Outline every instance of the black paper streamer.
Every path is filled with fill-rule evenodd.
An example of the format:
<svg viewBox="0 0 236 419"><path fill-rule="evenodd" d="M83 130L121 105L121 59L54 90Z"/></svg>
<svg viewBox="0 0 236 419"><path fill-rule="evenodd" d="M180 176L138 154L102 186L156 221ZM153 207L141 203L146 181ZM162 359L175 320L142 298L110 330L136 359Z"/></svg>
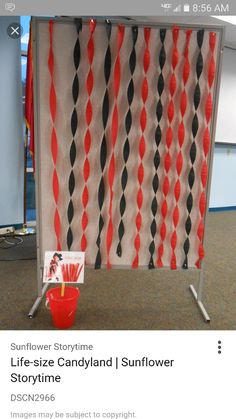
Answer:
<svg viewBox="0 0 236 419"><path fill-rule="evenodd" d="M135 70L136 64L136 56L135 45L137 40L138 34L138 27L134 25L131 29L132 33L132 42L133 40L132 50L129 59L129 64L130 72L131 76L127 91L127 98L129 107L125 118L126 138L123 149L123 153L124 167L122 172L121 179L122 195L120 201L120 213L121 219L118 228L118 234L119 240L116 253L120 258L122 255L122 246L121 244L125 231L123 220L123 216L125 212L126 206L125 190L127 185L128 179L127 162L129 157L130 151L129 139L129 135L132 124L132 116L131 107L134 95L134 88L133 75Z"/></svg>
<svg viewBox="0 0 236 419"><path fill-rule="evenodd" d="M156 216L158 208L158 204L156 196L159 186L159 179L157 171L160 164L160 158L159 147L162 137L162 131L160 126L160 122L162 117L163 111L163 107L162 103L161 98L164 88L164 79L162 71L166 61L166 54L164 44L166 33L166 29L160 29L160 37L162 45L160 50L159 57L159 63L161 71L158 78L157 87L159 98L156 109L156 115L158 124L156 129L155 136L156 149L153 162L154 162L154 166L155 172L153 179L152 184L154 195L151 205L151 210L153 218L150 227L151 234L152 238L151 242L149 246L150 258L149 264L148 266L150 270L155 268L154 260L155 244L154 239L157 231Z"/></svg>
<svg viewBox="0 0 236 419"><path fill-rule="evenodd" d="M186 205L188 214L187 219L185 225L186 234L187 236L184 243L183 247L185 255L183 266L184 269L188 269L188 255L190 247L190 243L189 236L191 232L192 225L191 218L191 213L193 206L193 200L192 189L194 184L195 178L194 165L196 158L197 153L197 149L195 140L199 127L199 123L197 114L197 110L201 99L201 94L199 82L203 69L203 59L201 49L203 43L204 35L204 30L199 30L197 33L197 42L199 50L197 59L196 68L197 81L194 92L194 96L193 101L195 112L192 122L192 134L193 140L190 149L190 156L191 166L188 177L188 183L190 192L187 198Z"/></svg>
<svg viewBox="0 0 236 419"><path fill-rule="evenodd" d="M74 207L72 197L75 187L75 178L73 169L76 158L76 149L75 138L78 126L78 117L76 108L79 94L79 85L78 70L80 62L81 55L80 46L79 35L82 28L82 19L75 19L75 24L77 32L77 39L74 47L73 56L75 71L75 75L72 86L72 94L74 106L71 117L71 127L72 139L69 158L70 158L71 169L68 186L69 188L70 199L67 211L67 216L69 224L67 235L67 241L68 251L71 247L73 242L73 234L72 230L71 225L74 215Z"/></svg>
<svg viewBox="0 0 236 419"><path fill-rule="evenodd" d="M106 26L106 30L108 41L108 43L104 61L104 74L106 86L102 107L102 116L104 133L103 136L100 149L100 157L101 177L98 189L98 202L100 213L99 217L98 234L96 242L98 250L95 262L95 269L101 269L101 252L100 248L101 242L101 235L104 225L104 220L101 212L103 207L105 196L105 190L104 171L106 162L107 154L106 128L109 115L109 105L108 86L111 70L111 57L110 42L112 26L110 20L107 19L105 22Z"/></svg>

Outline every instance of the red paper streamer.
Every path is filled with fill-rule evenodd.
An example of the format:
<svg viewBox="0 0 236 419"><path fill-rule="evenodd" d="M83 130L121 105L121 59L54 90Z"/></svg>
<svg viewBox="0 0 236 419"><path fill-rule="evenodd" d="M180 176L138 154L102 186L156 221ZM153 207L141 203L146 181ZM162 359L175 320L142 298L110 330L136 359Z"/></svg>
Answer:
<svg viewBox="0 0 236 419"><path fill-rule="evenodd" d="M174 193L176 205L173 211L172 219L174 228L173 232L171 236L171 244L172 252L171 256L170 265L171 269L177 269L176 256L175 251L178 239L176 230L179 222L179 210L178 203L180 198L181 190L180 175L181 175L183 163L182 148L184 141L185 135L185 131L184 118L187 106L187 102L186 85L188 81L190 72L189 55L189 46L192 30L186 30L185 35L186 39L185 39L184 62L182 77L183 85L183 89L180 96L180 105L181 121L178 128L178 144L179 148L176 161L176 165L177 179L175 183L174 189Z"/></svg>
<svg viewBox="0 0 236 419"><path fill-rule="evenodd" d="M54 221L54 230L56 238L57 244L57 250L61 250L60 235L61 228L61 224L60 217L58 209L59 189L59 183L57 171L56 167L57 163L58 151L58 143L57 136L55 128L55 124L57 101L55 88L54 83L54 64L53 41L53 35L54 23L51 19L49 22L49 44L48 67L51 79L50 82L49 100L50 114L52 123L51 140L51 152L53 164L54 168L53 167L52 183L53 195L55 204Z"/></svg>
<svg viewBox="0 0 236 419"><path fill-rule="evenodd" d="M185 131L184 118L187 106L187 100L186 85L189 79L190 70L189 55L189 46L192 30L189 29L185 31L185 40L184 59L183 74L182 72L183 89L180 95L180 108L181 120L178 129L178 140L179 150L177 155L176 164L177 179L175 183L174 189L174 193L175 199L176 204L173 212L172 219L174 227L174 230L171 236L171 244L172 252L171 256L170 265L171 269L177 269L175 250L178 240L177 234L176 230L179 222L179 210L178 203L180 198L181 192L181 187L180 178L183 166L183 161L182 148L184 143L185 135Z"/></svg>
<svg viewBox="0 0 236 419"><path fill-rule="evenodd" d="M183 89L180 96L180 107L181 121L179 125L178 132L178 140L179 150L177 155L176 164L177 179L174 186L175 206L173 213L172 218L174 229L171 236L171 250L172 248L170 264L171 269L177 269L176 256L175 251L178 240L177 231L176 231L179 221L179 207L178 205L181 192L180 176L182 171L183 164L182 147L184 142L185 132L184 121L184 117L186 110L187 106L187 102L186 85L189 79L190 67L188 56L189 54L189 44L192 31L187 29L185 32L185 37L184 64L182 76L183 84ZM176 34L176 46L178 37Z"/></svg>
<svg viewBox="0 0 236 419"><path fill-rule="evenodd" d="M179 34L179 27L172 27L172 33L173 45L171 62L172 64L172 72L170 77L169 86L170 100L167 109L168 122L168 126L166 136L166 153L164 159L164 165L165 175L163 184L162 189L164 199L161 208L162 218L162 222L160 227L160 231L161 241L159 246L157 250L157 267L163 267L162 259L164 251L164 243L166 236L166 225L165 221L168 211L168 206L167 199L170 188L170 184L168 176L169 172L172 162L170 151L173 139L173 130L171 125L175 115L175 109L173 100L176 90L177 84L176 80L175 71L179 59L179 55L177 45ZM172 251L171 266L173 269L174 264L176 265L174 250L176 246L177 238L173 232L171 239L171 245ZM175 224L179 217L176 209L175 214L174 222ZM180 170L181 161L179 159L178 166ZM176 190L177 195L178 197L178 193ZM181 131L181 136L183 133Z"/></svg>
<svg viewBox="0 0 236 419"><path fill-rule="evenodd" d="M141 89L142 103L143 104L140 116L140 121L141 135L139 143L139 163L137 176L138 178L139 188L137 194L137 204L138 210L135 221L136 225L136 235L134 240L135 256L132 263L132 268L138 268L139 264L140 237L140 232L142 225L142 217L141 212L143 201L143 197L142 186L144 178L144 169L142 161L145 154L145 147L146 149L145 140L145 133L147 122L147 116L146 109L145 105L147 100L149 91L147 77L147 73L149 69L150 63L150 59L149 42L150 38L151 30L150 28L144 28L145 49L143 59L143 64L144 76Z"/></svg>
<svg viewBox="0 0 236 419"><path fill-rule="evenodd" d="M125 27L122 25L118 25L117 36L117 55L114 68L113 77L114 86L115 102L113 111L112 116L111 130L112 146L112 151L110 160L108 168L108 172L109 198L109 208L108 213L109 217L108 226L106 237L107 263L107 268L110 269L111 268L110 257L110 252L112 243L113 235L112 207L113 201L113 187L115 172L115 147L118 133L119 119L118 107L117 103L120 87L120 78L121 74L120 63L120 52L122 45L124 37Z"/></svg>
<svg viewBox="0 0 236 419"><path fill-rule="evenodd" d="M83 167L84 187L82 194L82 199L83 211L81 223L82 227L81 250L86 252L87 244L86 230L89 220L87 212L87 207L89 200L89 194L87 184L89 178L90 172L89 152L90 150L92 140L91 136L90 125L92 120L93 114L93 110L91 100L92 90L93 92L94 78L92 68L93 61L94 57L94 43L93 36L96 26L96 21L92 18L89 23L89 27L90 35L89 40L87 46L87 53L89 64L89 70L86 81L86 86L88 98L85 111L85 115L87 127L84 139L84 144L85 158Z"/></svg>
<svg viewBox="0 0 236 419"><path fill-rule="evenodd" d="M204 235L204 220L206 209L206 190L208 174L208 157L210 145L210 125L212 113L213 106L212 101L212 89L215 77L215 73L216 69L214 56L216 41L216 33L210 31L209 36L209 42L210 56L208 66L208 92L206 100L205 109L205 115L206 125L203 136L203 159L201 169L201 190L199 202L200 221L197 230L197 234L199 241L198 254L198 258L195 264L197 268L201 269L201 263L204 257L203 237Z"/></svg>

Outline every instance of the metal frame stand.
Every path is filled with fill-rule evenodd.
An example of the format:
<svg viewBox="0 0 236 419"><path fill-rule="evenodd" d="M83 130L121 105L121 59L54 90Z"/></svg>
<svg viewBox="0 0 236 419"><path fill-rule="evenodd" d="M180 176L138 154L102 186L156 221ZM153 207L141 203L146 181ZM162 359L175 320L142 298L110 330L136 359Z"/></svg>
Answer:
<svg viewBox="0 0 236 419"><path fill-rule="evenodd" d="M204 278L204 274L203 269L201 269L199 279L198 287L197 292L194 286L194 285L191 284L189 287L191 293L205 321L205 322L209 323L210 322L210 318L206 310L202 301L203 293Z"/></svg>
<svg viewBox="0 0 236 419"><path fill-rule="evenodd" d="M196 290L193 284L189 285L189 289L206 323L210 323L210 318L207 311L206 310L202 301L203 293L204 277L204 273L202 268L199 275L198 289ZM28 318L33 318L37 312L37 310L48 288L49 284L46 283L41 289L42 290L38 289L39 294L34 303L28 314Z"/></svg>
<svg viewBox="0 0 236 419"><path fill-rule="evenodd" d="M37 70L38 66L37 39L37 30L36 26L39 21L48 21L50 18L33 18L33 23L32 28L33 32L34 54L33 61L34 59L34 104L35 112L34 116L35 120L35 152L36 158L35 160L36 170L35 174L36 178L36 198L37 218L37 268L38 296L28 314L28 318L32 318L36 312L48 288L48 284L43 285L42 278L42 273L43 259L41 243L42 227L42 221L43 217L41 203L41 191L42 187L39 167L40 157L40 149L39 145L40 131L40 127L38 122L39 118L38 98L38 75ZM209 25L199 25L198 23L186 24L182 23L178 25L183 28L187 28L191 27L196 28L205 28L211 30L218 30L220 34L219 46L217 55L218 67L216 77L216 86L214 94L213 101L215 104L212 120L211 136L212 140L212 144L210 152L209 165L209 173L207 189L206 193L207 197L207 210L209 207L209 198L212 170L212 168L216 122L219 94L220 77L222 64L222 55L224 43L224 28L220 25L211 24ZM201 267L197 291L193 285L188 286L192 294L205 321L209 324L210 318L202 302L204 281L203 264ZM58 18L56 22L73 22L73 18ZM160 27L160 23L148 21L148 25L151 26ZM138 21L139 26L145 26L147 22L142 22ZM124 20L125 25L131 25L134 23ZM165 23L165 26L172 27L173 23ZM205 216L205 220L204 224L206 224L206 214ZM116 23L118 21L112 20Z"/></svg>

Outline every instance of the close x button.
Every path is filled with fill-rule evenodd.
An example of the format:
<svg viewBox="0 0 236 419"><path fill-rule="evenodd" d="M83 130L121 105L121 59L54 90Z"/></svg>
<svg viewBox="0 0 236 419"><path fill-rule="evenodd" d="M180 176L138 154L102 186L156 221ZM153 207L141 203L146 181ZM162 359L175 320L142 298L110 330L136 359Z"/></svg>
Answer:
<svg viewBox="0 0 236 419"><path fill-rule="evenodd" d="M13 39L17 39L20 38L23 32L23 30L20 24L19 23L15 23L13 22L8 26L7 31L8 36Z"/></svg>

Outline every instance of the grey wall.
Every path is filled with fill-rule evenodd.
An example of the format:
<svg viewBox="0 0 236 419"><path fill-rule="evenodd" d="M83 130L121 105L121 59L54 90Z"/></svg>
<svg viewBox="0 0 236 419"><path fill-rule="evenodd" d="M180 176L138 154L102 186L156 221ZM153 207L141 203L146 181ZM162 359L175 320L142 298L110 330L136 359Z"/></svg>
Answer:
<svg viewBox="0 0 236 419"><path fill-rule="evenodd" d="M13 40L8 36L6 31L9 24L13 22L18 22L20 18L14 17L0 17L0 225L18 224L23 222L23 180L24 162L23 157L24 153L23 140L23 114L22 105L21 74L20 40Z"/></svg>

